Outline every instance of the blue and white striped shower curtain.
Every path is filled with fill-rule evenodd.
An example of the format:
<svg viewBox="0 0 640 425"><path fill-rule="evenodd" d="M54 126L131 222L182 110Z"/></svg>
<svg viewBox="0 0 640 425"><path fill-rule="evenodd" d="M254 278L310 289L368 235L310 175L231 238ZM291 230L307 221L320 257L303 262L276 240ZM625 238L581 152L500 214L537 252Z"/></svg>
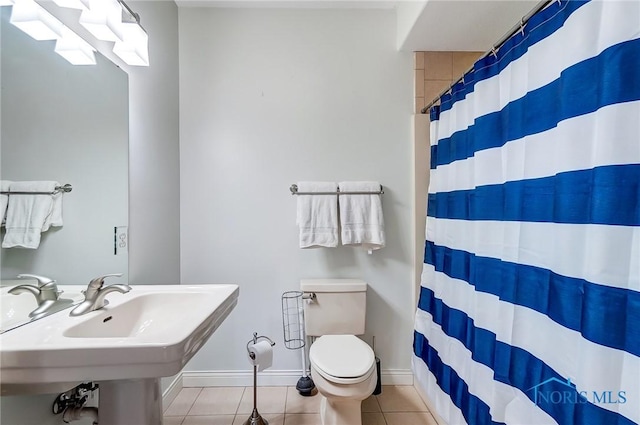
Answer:
<svg viewBox="0 0 640 425"><path fill-rule="evenodd" d="M640 1L568 1L554 2L531 18L527 25L496 52L477 62L473 68L431 112L431 174L428 200L426 245L421 290L415 323L413 367L417 383L431 400L438 415L449 424L563 424L623 425L640 423Z"/></svg>

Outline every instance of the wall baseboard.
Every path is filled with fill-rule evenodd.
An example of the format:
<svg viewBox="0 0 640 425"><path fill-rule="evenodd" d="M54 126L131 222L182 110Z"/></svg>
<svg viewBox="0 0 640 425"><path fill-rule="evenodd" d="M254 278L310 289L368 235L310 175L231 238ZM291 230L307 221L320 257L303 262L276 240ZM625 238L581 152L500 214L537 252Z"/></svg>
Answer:
<svg viewBox="0 0 640 425"><path fill-rule="evenodd" d="M382 385L399 385L397 386L414 385L414 379L412 371L409 369L382 369L381 373L382 377Z"/></svg>
<svg viewBox="0 0 640 425"><path fill-rule="evenodd" d="M253 372L245 370L238 370L236 371L183 371L179 373L163 393L163 406L167 407L177 396L182 388L187 387L214 387L253 386ZM259 386L295 386L298 380L302 376L300 370L267 370L258 374L258 382ZM409 369L383 369L381 373L383 385L414 385L413 372Z"/></svg>
<svg viewBox="0 0 640 425"><path fill-rule="evenodd" d="M163 399L162 397L163 406L166 407L170 405L177 396L183 387L183 374L179 373L163 393Z"/></svg>
<svg viewBox="0 0 640 425"><path fill-rule="evenodd" d="M253 386L253 372L249 370L236 370L234 371L183 371L180 375L182 379L182 386L187 387L213 387L236 386ZM295 386L298 380L302 376L300 370L267 370L258 374L258 382L259 386ZM382 385L413 385L413 374L410 369L384 369L381 371Z"/></svg>

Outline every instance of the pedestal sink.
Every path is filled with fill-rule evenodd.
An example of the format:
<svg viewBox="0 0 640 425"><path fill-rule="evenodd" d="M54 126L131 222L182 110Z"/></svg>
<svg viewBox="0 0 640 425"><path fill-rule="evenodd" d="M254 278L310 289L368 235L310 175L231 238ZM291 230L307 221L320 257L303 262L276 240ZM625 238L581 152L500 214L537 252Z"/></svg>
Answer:
<svg viewBox="0 0 640 425"><path fill-rule="evenodd" d="M112 294L108 296L109 304L102 309L74 318L66 312L61 312L0 335L2 394L34 393L47 386L64 384L70 388L81 382L88 381L98 382L100 387L99 425L142 425L161 424L162 416L159 377L176 375L209 338L237 304L239 290L237 285L215 284L209 285L137 285L127 294Z"/></svg>

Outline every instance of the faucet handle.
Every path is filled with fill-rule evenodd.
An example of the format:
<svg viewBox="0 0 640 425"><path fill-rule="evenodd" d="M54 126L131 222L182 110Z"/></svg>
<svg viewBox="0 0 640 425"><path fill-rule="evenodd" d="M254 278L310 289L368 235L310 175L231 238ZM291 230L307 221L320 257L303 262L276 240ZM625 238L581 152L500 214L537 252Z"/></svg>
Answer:
<svg viewBox="0 0 640 425"><path fill-rule="evenodd" d="M117 273L113 274L108 274L92 279L89 284L85 292L85 299L94 299L103 286L104 280L108 277L121 277L123 273Z"/></svg>
<svg viewBox="0 0 640 425"><path fill-rule="evenodd" d="M113 274L107 274L96 278L91 280L89 284L89 287L94 289L98 289L102 287L104 283L104 280L108 277L120 277L124 274L120 273L115 273Z"/></svg>
<svg viewBox="0 0 640 425"><path fill-rule="evenodd" d="M47 277L37 275L27 274L20 274L16 277L20 279L27 278L31 278L37 280L38 284L37 287L33 285L19 285L16 289L18 288L29 287L37 288L38 294L34 294L39 304L41 304L45 301L49 300L54 301L58 300L60 295L64 291L59 290L56 284L56 281ZM16 291L11 293L17 293Z"/></svg>
<svg viewBox="0 0 640 425"><path fill-rule="evenodd" d="M42 276L29 274L20 274L16 276L18 279L27 278L31 278L37 280L38 284L38 287L42 288L46 285L49 285L55 283L56 281L50 278Z"/></svg>

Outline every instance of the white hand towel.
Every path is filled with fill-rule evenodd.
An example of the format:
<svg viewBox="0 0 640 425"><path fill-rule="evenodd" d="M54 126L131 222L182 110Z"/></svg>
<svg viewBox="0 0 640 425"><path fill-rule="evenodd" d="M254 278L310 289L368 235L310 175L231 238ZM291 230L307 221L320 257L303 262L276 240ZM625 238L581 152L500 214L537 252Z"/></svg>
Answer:
<svg viewBox="0 0 640 425"><path fill-rule="evenodd" d="M299 227L299 244L300 248L324 247L337 247L338 241L337 194L335 195L297 195L297 223ZM298 192L337 192L337 185L333 182L297 182Z"/></svg>
<svg viewBox="0 0 640 425"><path fill-rule="evenodd" d="M47 217L43 226L42 232L48 231L50 227L62 227L63 225L62 213L63 193L59 192L54 195L52 195L53 203L51 214ZM60 186L58 182L53 182L56 186Z"/></svg>
<svg viewBox="0 0 640 425"><path fill-rule="evenodd" d="M360 246L370 251L379 249L385 246L384 221L380 195L357 194L351 195L340 195L339 203L342 245ZM339 192L379 192L381 187L378 182L339 182Z"/></svg>
<svg viewBox="0 0 640 425"><path fill-rule="evenodd" d="M7 208L8 204L9 196L6 194L0 194L0 217L1 217L0 221L0 225L3 226L5 225ZM0 180L0 192L8 192L10 188L12 182L7 180Z"/></svg>
<svg viewBox="0 0 640 425"><path fill-rule="evenodd" d="M6 233L2 243L3 248L20 247L34 249L39 247L42 232L48 230L50 226L62 226L61 207L61 201L62 193L54 195L10 195L7 211L6 226ZM10 191L17 192L53 192L60 183L53 181L27 181L23 182L15 182L10 185Z"/></svg>

